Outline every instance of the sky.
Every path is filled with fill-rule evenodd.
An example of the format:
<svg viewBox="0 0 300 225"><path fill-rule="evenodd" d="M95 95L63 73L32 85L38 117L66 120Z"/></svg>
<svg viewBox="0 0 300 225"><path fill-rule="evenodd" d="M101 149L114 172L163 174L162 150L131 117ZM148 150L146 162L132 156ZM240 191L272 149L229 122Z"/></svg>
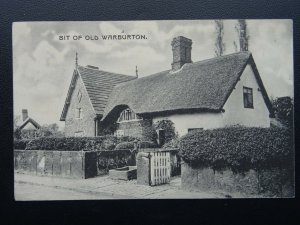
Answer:
<svg viewBox="0 0 300 225"><path fill-rule="evenodd" d="M75 65L75 55L78 51L78 64L83 66L90 65L97 66L101 70L135 76L135 69L137 65L139 77L143 77L161 71L171 69L172 57L171 40L177 36L183 36L192 39L192 61L194 62L215 57L215 24L213 20L180 20L176 21L141 21L67 22L13 22L13 66L14 116L20 115L22 109L28 109L29 116L42 125L56 123L62 128L65 123L59 121ZM293 28L292 20L247 20L249 37L249 51L251 51L264 84L270 97L293 96ZM238 37L235 30L236 20L224 20L224 32L225 54L235 53L234 41L238 42ZM136 35L144 35L148 39L125 40L103 40L101 35L121 35L119 34ZM83 38L78 40L79 35Z"/></svg>

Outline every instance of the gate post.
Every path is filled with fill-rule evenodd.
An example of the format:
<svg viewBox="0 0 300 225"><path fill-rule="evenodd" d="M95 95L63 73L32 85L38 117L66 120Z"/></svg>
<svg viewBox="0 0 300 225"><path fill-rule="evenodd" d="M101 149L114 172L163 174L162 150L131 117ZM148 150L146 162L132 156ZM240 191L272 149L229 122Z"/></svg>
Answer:
<svg viewBox="0 0 300 225"><path fill-rule="evenodd" d="M137 155L137 184L150 185L150 153L139 152Z"/></svg>

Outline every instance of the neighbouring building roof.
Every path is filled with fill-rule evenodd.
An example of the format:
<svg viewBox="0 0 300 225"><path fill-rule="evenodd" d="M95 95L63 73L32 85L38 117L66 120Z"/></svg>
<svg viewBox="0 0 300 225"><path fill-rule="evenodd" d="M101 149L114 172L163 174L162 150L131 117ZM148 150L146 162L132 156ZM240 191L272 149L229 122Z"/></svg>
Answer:
<svg viewBox="0 0 300 225"><path fill-rule="evenodd" d="M40 129L41 127L36 121L29 117L27 119L23 121L23 123L17 128L21 130L26 127L27 124L30 123L37 129Z"/></svg>
<svg viewBox="0 0 300 225"><path fill-rule="evenodd" d="M122 105L130 107L136 114L145 114L166 113L193 110L220 112L239 79L247 64L250 63L262 92L265 101L271 113L272 109L271 104L255 64L251 52L240 52L193 63L185 63L182 68L177 71L168 70L121 84L117 85L113 90L106 105L102 119L103 120L113 111Z"/></svg>
<svg viewBox="0 0 300 225"><path fill-rule="evenodd" d="M124 75L115 73L108 72L100 70L96 67L87 67L79 66L74 71L72 79L67 96L62 114L60 120L64 122L67 112L69 106L72 94L75 87L74 83L76 82L77 76L80 76L82 80L87 91L88 95L90 99L96 115L102 116L105 107L109 97L114 87L118 84L135 79L135 76Z"/></svg>

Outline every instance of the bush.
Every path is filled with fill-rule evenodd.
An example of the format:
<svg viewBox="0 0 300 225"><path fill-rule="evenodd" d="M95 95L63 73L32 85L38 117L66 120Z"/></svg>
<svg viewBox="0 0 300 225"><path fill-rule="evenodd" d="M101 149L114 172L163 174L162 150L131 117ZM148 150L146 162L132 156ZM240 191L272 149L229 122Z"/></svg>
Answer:
<svg viewBox="0 0 300 225"><path fill-rule="evenodd" d="M179 140L176 138L173 139L163 145L163 148L167 149L168 148L179 148L179 144L180 144Z"/></svg>
<svg viewBox="0 0 300 225"><path fill-rule="evenodd" d="M140 141L139 143L139 147L142 148L157 148L158 147L157 144L151 141Z"/></svg>
<svg viewBox="0 0 300 225"><path fill-rule="evenodd" d="M132 137L120 137L120 138L110 135L105 136L91 137L61 137L57 138L51 137L43 137L31 140L30 142L26 141L21 147L28 150L48 150L69 151L89 151L110 150L114 150L117 145L125 140L136 140ZM21 146L21 141L15 140L15 146Z"/></svg>
<svg viewBox="0 0 300 225"><path fill-rule="evenodd" d="M156 130L161 129L165 130L165 143L167 143L171 141L173 139L178 137L178 135L175 131L174 123L170 120L166 119L165 120L161 120L156 122L153 126L153 129Z"/></svg>
<svg viewBox="0 0 300 225"><path fill-rule="evenodd" d="M14 149L25 150L26 146L29 141L32 141L29 139L22 139L18 140L20 139L15 139L14 142Z"/></svg>
<svg viewBox="0 0 300 225"><path fill-rule="evenodd" d="M290 166L292 165L294 155L293 144L293 135L289 130L281 128L256 128L234 127L210 130L196 131L189 133L180 140L180 154L184 161L193 164L209 166L215 169L219 169L227 167L231 168L233 171L240 170L258 169L275 167Z"/></svg>
<svg viewBox="0 0 300 225"><path fill-rule="evenodd" d="M117 145L115 149L116 150L121 150L130 149L134 149L134 142L122 142L118 144Z"/></svg>

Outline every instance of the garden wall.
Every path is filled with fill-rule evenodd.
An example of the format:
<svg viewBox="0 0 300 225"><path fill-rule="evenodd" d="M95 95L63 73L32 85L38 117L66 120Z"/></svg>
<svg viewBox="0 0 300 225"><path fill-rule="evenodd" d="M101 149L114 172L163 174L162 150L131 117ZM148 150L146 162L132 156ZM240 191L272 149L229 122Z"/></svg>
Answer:
<svg viewBox="0 0 300 225"><path fill-rule="evenodd" d="M135 165L135 153L128 150L108 151L73 151L29 150L14 150L14 167L16 171L22 172L26 172L38 175L67 177L76 178L82 178L84 179L101 175L108 174L108 170L114 168L132 165Z"/></svg>
<svg viewBox="0 0 300 225"><path fill-rule="evenodd" d="M246 196L261 195L268 197L293 197L294 195L293 178L288 174L292 173L286 168L271 168L257 171L252 169L246 172L234 173L231 169L214 170L209 167L204 167L194 166L194 167L187 163L182 163L181 174L182 183L181 184L183 189L187 190L204 191L218 191L232 193L238 193Z"/></svg>

